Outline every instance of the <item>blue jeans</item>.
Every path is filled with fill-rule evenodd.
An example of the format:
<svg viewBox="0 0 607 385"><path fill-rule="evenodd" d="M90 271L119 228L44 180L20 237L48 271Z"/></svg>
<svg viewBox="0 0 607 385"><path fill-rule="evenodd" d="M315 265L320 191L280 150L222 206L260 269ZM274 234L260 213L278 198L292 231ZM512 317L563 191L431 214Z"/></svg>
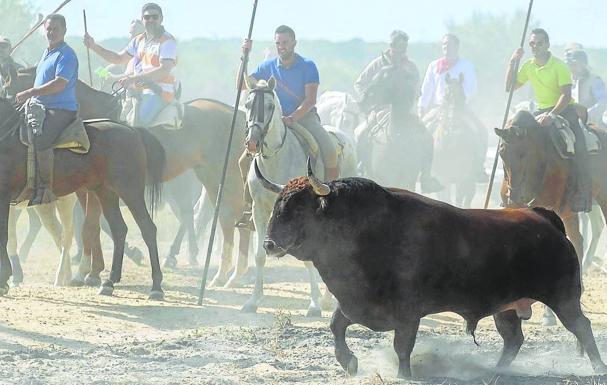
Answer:
<svg viewBox="0 0 607 385"><path fill-rule="evenodd" d="M137 119L137 125L143 127L148 127L158 115L160 111L164 108L166 104L160 95L154 94L142 94L139 103L139 113Z"/></svg>

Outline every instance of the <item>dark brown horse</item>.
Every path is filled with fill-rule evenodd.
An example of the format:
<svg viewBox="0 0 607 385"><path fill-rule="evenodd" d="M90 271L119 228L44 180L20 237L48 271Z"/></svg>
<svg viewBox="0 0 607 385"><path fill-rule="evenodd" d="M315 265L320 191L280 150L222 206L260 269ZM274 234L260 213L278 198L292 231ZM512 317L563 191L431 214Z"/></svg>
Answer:
<svg viewBox="0 0 607 385"><path fill-rule="evenodd" d="M161 178L165 168L165 158L163 148L155 137L144 131L131 128L121 124L107 121L88 124L87 129L91 144L90 151L83 155L64 150L57 150L55 156L53 192L58 196L66 195L82 189L93 191L98 198L110 226L114 243L112 266L109 278L102 285L101 294L112 294L115 283L119 282L121 278L123 251L127 229L119 208L119 198L123 200L131 212L141 232L149 251L152 270L152 288L150 294L150 299L162 299L164 295L161 287L162 275L159 264L156 237L156 227L152 221L144 200L144 194L147 182L152 202L157 202L160 194ZM7 99L0 99L0 295L6 294L8 290L7 282L12 273L12 269L6 249L8 236L8 218L10 201L17 197L25 185L27 148L19 141L19 129L22 119L21 114Z"/></svg>
<svg viewBox="0 0 607 385"><path fill-rule="evenodd" d="M573 192L574 180L572 159L562 158L549 136L554 127L540 127L528 111L519 111L505 130L494 129L502 139L500 154L504 162L505 176L501 191L503 203L510 207L539 206L553 208L564 222L567 233L575 248L582 267L583 245L577 213L573 212L568 198ZM607 168L603 165L607 164L607 133L595 130L604 150L598 154L589 157L593 184L593 197L602 210L603 215L607 217Z"/></svg>

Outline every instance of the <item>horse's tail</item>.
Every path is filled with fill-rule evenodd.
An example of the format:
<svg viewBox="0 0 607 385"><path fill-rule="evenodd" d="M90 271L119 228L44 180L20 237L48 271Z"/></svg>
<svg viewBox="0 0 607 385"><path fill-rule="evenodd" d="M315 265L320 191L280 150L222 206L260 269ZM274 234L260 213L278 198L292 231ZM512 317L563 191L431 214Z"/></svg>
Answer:
<svg viewBox="0 0 607 385"><path fill-rule="evenodd" d="M566 236L566 232L564 224L560 217L552 210L540 207L534 207L532 210L536 213L545 218L561 232Z"/></svg>
<svg viewBox="0 0 607 385"><path fill-rule="evenodd" d="M145 149L147 162L146 185L146 196L152 217L156 209L158 208L162 198L162 178L165 170L166 162L166 156L164 148L158 139L144 128L134 128L141 136Z"/></svg>

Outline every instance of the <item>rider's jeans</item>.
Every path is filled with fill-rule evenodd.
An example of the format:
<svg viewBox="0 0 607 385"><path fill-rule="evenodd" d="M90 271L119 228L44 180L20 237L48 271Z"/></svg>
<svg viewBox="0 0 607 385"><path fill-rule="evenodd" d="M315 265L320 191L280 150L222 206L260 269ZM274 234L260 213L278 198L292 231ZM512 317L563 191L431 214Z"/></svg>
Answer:
<svg viewBox="0 0 607 385"><path fill-rule="evenodd" d="M142 94L139 103L139 112L136 126L148 127L154 120L162 109L167 104L160 95L154 94Z"/></svg>

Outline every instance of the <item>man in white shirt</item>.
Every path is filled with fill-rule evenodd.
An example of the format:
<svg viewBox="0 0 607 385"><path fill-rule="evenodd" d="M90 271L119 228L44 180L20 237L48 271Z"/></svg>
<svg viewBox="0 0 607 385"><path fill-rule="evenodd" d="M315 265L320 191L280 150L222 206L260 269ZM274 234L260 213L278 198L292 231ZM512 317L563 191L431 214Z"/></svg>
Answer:
<svg viewBox="0 0 607 385"><path fill-rule="evenodd" d="M454 79L458 79L463 74L463 87L467 104L475 93L477 88L477 83L476 72L473 64L469 61L459 57L459 50L460 42L457 36L450 34L445 34L442 39L442 45L443 57L440 58L430 63L426 71L421 88L421 94L418 103L418 114L426 124L430 120L427 114L443 103L444 98L447 85L446 80L447 75ZM487 177L485 173L483 164L485 159L488 138L487 131L481 124L472 111L468 111L468 115L470 119L472 128L478 133L480 146L479 147L479 161L481 164L481 168L478 173L478 181L486 181Z"/></svg>

